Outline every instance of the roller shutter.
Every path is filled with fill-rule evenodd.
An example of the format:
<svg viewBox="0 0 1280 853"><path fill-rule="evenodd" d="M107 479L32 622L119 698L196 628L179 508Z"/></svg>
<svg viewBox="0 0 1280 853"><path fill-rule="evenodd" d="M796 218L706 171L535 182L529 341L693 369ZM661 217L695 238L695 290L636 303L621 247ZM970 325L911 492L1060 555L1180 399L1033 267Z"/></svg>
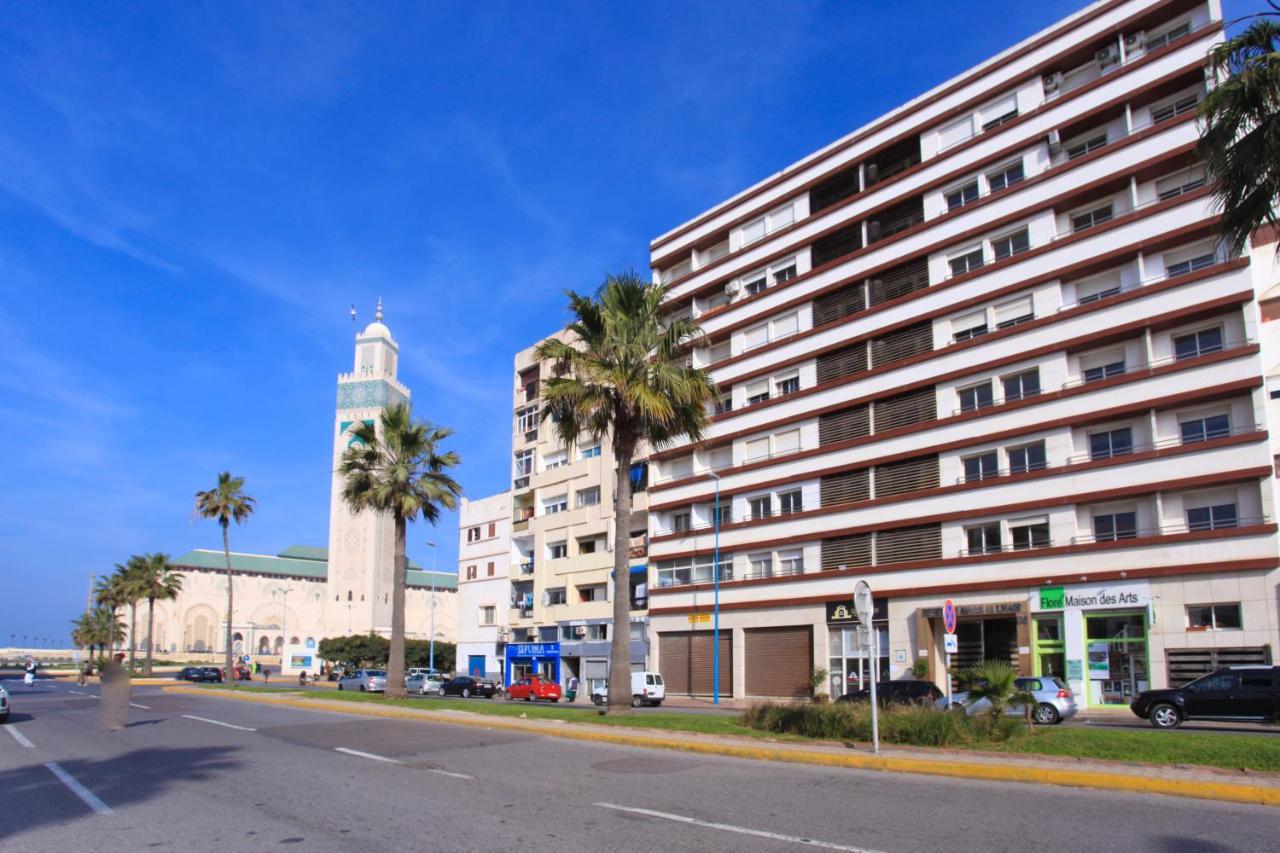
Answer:
<svg viewBox="0 0 1280 853"><path fill-rule="evenodd" d="M712 695L713 689L714 655L713 634L709 631L659 633L659 667L669 695ZM732 696L732 640L730 631L723 629L720 633L720 682L719 691L722 696Z"/></svg>
<svg viewBox="0 0 1280 853"><path fill-rule="evenodd" d="M798 698L809 696L811 689L813 630L811 625L772 628L748 629L744 631L744 646L746 673L746 694L750 696Z"/></svg>

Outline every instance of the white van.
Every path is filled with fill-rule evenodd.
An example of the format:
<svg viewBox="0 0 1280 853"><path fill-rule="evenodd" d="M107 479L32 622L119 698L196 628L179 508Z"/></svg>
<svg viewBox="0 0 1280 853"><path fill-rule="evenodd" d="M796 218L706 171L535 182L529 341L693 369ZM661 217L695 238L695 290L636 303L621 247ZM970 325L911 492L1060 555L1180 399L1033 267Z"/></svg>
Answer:
<svg viewBox="0 0 1280 853"><path fill-rule="evenodd" d="M654 672L635 672L631 676L632 706L637 708L644 705L659 706L665 698L665 687L661 674ZM608 682L604 682L593 691L592 700L596 705L604 705L607 700Z"/></svg>

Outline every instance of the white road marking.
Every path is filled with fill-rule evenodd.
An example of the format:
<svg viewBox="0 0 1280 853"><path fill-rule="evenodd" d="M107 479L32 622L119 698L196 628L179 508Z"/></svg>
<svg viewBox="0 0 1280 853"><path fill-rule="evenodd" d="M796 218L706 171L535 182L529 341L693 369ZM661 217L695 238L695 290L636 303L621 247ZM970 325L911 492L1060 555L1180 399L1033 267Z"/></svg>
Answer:
<svg viewBox="0 0 1280 853"><path fill-rule="evenodd" d="M96 813L106 815L113 814L113 810L55 762L49 762L44 765L69 789Z"/></svg>
<svg viewBox="0 0 1280 853"><path fill-rule="evenodd" d="M19 744L26 748L34 748L34 744L12 725L9 725L4 727L14 738Z"/></svg>
<svg viewBox="0 0 1280 853"><path fill-rule="evenodd" d="M641 808L629 807L599 801L596 806L608 809L668 820L681 823L726 831L746 835L793 843L849 853L879 853L872 850L813 839L776 833L728 824L713 822L676 814Z"/></svg>
<svg viewBox="0 0 1280 853"><path fill-rule="evenodd" d="M401 764L403 763L397 759L359 751L343 747L336 747L335 751L355 756L388 763Z"/></svg>
<svg viewBox="0 0 1280 853"><path fill-rule="evenodd" d="M474 777L464 774L438 769L432 769L428 768L429 772L439 775L466 780L472 780Z"/></svg>
<svg viewBox="0 0 1280 853"><path fill-rule="evenodd" d="M257 728L245 727L241 726L193 715L183 714L182 717L193 720L200 721L241 731L256 732Z"/></svg>
<svg viewBox="0 0 1280 853"><path fill-rule="evenodd" d="M150 707L136 703L130 702L130 706L133 707L142 709L146 710L150 710Z"/></svg>

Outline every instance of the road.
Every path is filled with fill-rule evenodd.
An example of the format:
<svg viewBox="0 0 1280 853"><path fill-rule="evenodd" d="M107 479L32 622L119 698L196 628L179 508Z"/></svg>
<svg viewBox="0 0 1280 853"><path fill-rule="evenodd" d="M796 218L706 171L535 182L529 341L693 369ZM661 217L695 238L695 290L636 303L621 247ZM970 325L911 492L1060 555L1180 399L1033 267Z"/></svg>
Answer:
<svg viewBox="0 0 1280 853"><path fill-rule="evenodd" d="M548 738L538 735L248 703L226 698L167 694L154 686L136 689L129 728L113 735L98 731L96 689L43 683L32 689L6 680L13 695L14 717L0 732L0 851L250 850L289 849L316 851L653 851L791 851L803 848L894 853L925 850L1044 851L1254 851L1275 833L1276 811L1262 807L1024 785L953 780L699 756Z"/></svg>

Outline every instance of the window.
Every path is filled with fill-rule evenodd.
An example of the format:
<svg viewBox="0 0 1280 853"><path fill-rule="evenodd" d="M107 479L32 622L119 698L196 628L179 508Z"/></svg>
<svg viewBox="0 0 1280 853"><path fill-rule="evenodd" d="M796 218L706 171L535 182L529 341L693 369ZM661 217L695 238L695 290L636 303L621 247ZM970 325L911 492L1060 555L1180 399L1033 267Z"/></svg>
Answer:
<svg viewBox="0 0 1280 853"><path fill-rule="evenodd" d="M1166 269L1166 277L1171 278L1199 270L1212 265L1215 261L1213 250L1209 250L1188 259L1169 264Z"/></svg>
<svg viewBox="0 0 1280 853"><path fill-rule="evenodd" d="M1076 285L1077 303L1081 305L1098 301L1119 294L1121 290L1121 282L1118 274L1110 274L1099 279L1080 283Z"/></svg>
<svg viewBox="0 0 1280 853"><path fill-rule="evenodd" d="M744 336L744 349L751 349L766 344L769 340L769 329L768 324L763 324L745 331Z"/></svg>
<svg viewBox="0 0 1280 853"><path fill-rule="evenodd" d="M1046 463L1045 442L1041 440L1023 445L1008 448L1008 452L1010 473L1024 473L1028 471L1045 469Z"/></svg>
<svg viewBox="0 0 1280 853"><path fill-rule="evenodd" d="M1187 20L1177 26L1158 35L1150 36L1146 39L1145 47L1146 52L1150 52L1165 46L1170 42L1187 34L1191 31L1191 22Z"/></svg>
<svg viewBox="0 0 1280 853"><path fill-rule="evenodd" d="M1194 110L1199 102L1199 93L1193 92L1151 109L1152 124L1157 124L1183 114Z"/></svg>
<svg viewBox="0 0 1280 853"><path fill-rule="evenodd" d="M946 194L945 197L948 211L953 211L975 200L979 197L978 182L975 180Z"/></svg>
<svg viewBox="0 0 1280 853"><path fill-rule="evenodd" d="M1226 436L1230 434L1230 427L1229 414L1218 414L1180 421L1179 424L1182 443L1193 443Z"/></svg>
<svg viewBox="0 0 1280 853"><path fill-rule="evenodd" d="M752 577L768 577L772 576L772 555L768 553L751 555L748 557L749 567L749 575Z"/></svg>
<svg viewBox="0 0 1280 853"><path fill-rule="evenodd" d="M466 572L466 576L467 580L471 580L476 579L477 575L477 567L473 565L467 567Z"/></svg>
<svg viewBox="0 0 1280 853"><path fill-rule="evenodd" d="M1038 395L1041 389L1039 380L1038 367L1033 369L1002 378L1005 402L1014 401Z"/></svg>
<svg viewBox="0 0 1280 853"><path fill-rule="evenodd" d="M1201 187L1206 183L1206 173L1203 165L1197 165L1170 176L1157 180L1155 187L1158 199L1162 201L1178 197Z"/></svg>
<svg viewBox="0 0 1280 853"><path fill-rule="evenodd" d="M983 131L989 131L1017 117L1018 111L1016 95L1011 94L985 107L980 110Z"/></svg>
<svg viewBox="0 0 1280 853"><path fill-rule="evenodd" d="M795 575L804 573L803 562L803 552L798 549L778 552L778 573L781 575Z"/></svg>
<svg viewBox="0 0 1280 853"><path fill-rule="evenodd" d="M1120 455L1130 454L1133 450L1132 435L1131 427L1125 427L1111 430L1089 434L1090 459L1094 460L1105 459Z"/></svg>
<svg viewBox="0 0 1280 853"><path fill-rule="evenodd" d="M965 116L964 118L945 127L939 132L939 150L948 148L972 137L974 133L972 116Z"/></svg>
<svg viewBox="0 0 1280 853"><path fill-rule="evenodd" d="M749 276L745 279L743 285L743 290L745 294L749 296L758 294L764 291L767 286L767 278L763 272Z"/></svg>
<svg viewBox="0 0 1280 853"><path fill-rule="evenodd" d="M1029 249L1029 232L1024 228L1016 232L992 241L994 256L997 261L1020 253Z"/></svg>
<svg viewBox="0 0 1280 853"><path fill-rule="evenodd" d="M608 625L603 623L588 624L586 638L589 641L603 641L608 639Z"/></svg>
<svg viewBox="0 0 1280 853"><path fill-rule="evenodd" d="M671 529L675 532L688 532L691 528L691 512L680 512L671 514Z"/></svg>
<svg viewBox="0 0 1280 853"><path fill-rule="evenodd" d="M479 541L481 537L479 527L470 527L467 532L467 542L469 543Z"/></svg>
<svg viewBox="0 0 1280 853"><path fill-rule="evenodd" d="M745 445L744 456L744 461L752 461L766 458L770 456L769 443L769 437L756 439L747 441Z"/></svg>
<svg viewBox="0 0 1280 853"><path fill-rule="evenodd" d="M1125 373L1126 369L1126 364L1123 352L1116 354L1110 354L1092 359L1101 363L1086 367L1082 371L1082 378L1085 383L1095 382ZM1083 364L1088 364L1090 360L1082 360Z"/></svg>
<svg viewBox="0 0 1280 853"><path fill-rule="evenodd" d="M580 454L580 459L585 459L598 458L601 454L601 448L599 444L594 444L581 449Z"/></svg>
<svg viewBox="0 0 1280 853"><path fill-rule="evenodd" d="M981 384L958 390L961 412L967 412L973 411L993 405L993 396L992 383L988 381Z"/></svg>
<svg viewBox="0 0 1280 853"><path fill-rule="evenodd" d="M967 251L957 257L950 257L948 261L952 276L958 276L977 269L983 267L983 254L980 246Z"/></svg>
<svg viewBox="0 0 1280 853"><path fill-rule="evenodd" d="M1112 541L1120 539L1130 539L1136 537L1136 512L1129 511L1095 515L1092 518L1094 537L1096 541Z"/></svg>
<svg viewBox="0 0 1280 853"><path fill-rule="evenodd" d="M567 542L562 541L548 544L549 558L553 560L566 558L568 556L567 549Z"/></svg>
<svg viewBox="0 0 1280 853"><path fill-rule="evenodd" d="M488 525L488 531L487 535L490 539L496 536L496 523L491 521Z"/></svg>
<svg viewBox="0 0 1280 853"><path fill-rule="evenodd" d="M1176 360L1182 360L1223 350L1223 335L1221 327L1215 327L1186 334L1175 336L1173 340Z"/></svg>
<svg viewBox="0 0 1280 853"><path fill-rule="evenodd" d="M566 451L556 451L543 455L543 466L544 470L551 470L568 465L568 456Z"/></svg>
<svg viewBox="0 0 1280 853"><path fill-rule="evenodd" d="M479 607L479 624L485 626L491 626L495 624L496 620L496 607L492 605L488 605Z"/></svg>
<svg viewBox="0 0 1280 853"><path fill-rule="evenodd" d="M988 181L991 193L997 191L1020 182L1024 179L1025 175L1022 161L1020 160L997 171L988 174Z"/></svg>
<svg viewBox="0 0 1280 853"><path fill-rule="evenodd" d="M491 561L487 563L487 576L492 577L495 573L495 563Z"/></svg>
<svg viewBox="0 0 1280 853"><path fill-rule="evenodd" d="M1073 232L1080 232L1109 221L1113 218L1113 206L1108 204L1083 213L1072 215L1070 219Z"/></svg>
<svg viewBox="0 0 1280 853"><path fill-rule="evenodd" d="M778 395L781 396L795 393L800 390L800 380L798 374L783 377L775 380L775 388Z"/></svg>
<svg viewBox="0 0 1280 853"><path fill-rule="evenodd" d="M1242 628L1241 607L1239 603L1226 604L1186 605L1187 619L1187 629L1192 630L1221 630L1238 629Z"/></svg>
<svg viewBox="0 0 1280 853"><path fill-rule="evenodd" d="M1032 298L1028 296L995 306L995 314L996 328L1001 329L1008 328L1034 319L1034 314Z"/></svg>
<svg viewBox="0 0 1280 853"><path fill-rule="evenodd" d="M605 586L602 584L579 586L578 590L580 602L585 603L606 600L605 591Z"/></svg>
<svg viewBox="0 0 1280 853"><path fill-rule="evenodd" d="M562 605L567 603L567 594L565 588L561 587L559 588L551 588L547 590L547 595L548 605Z"/></svg>
<svg viewBox="0 0 1280 853"><path fill-rule="evenodd" d="M1188 508L1186 512L1188 528L1193 531L1232 528L1236 527L1238 522L1237 509L1234 503L1202 507Z"/></svg>
<svg viewBox="0 0 1280 853"><path fill-rule="evenodd" d="M793 204L787 204L754 221L743 226L741 244L745 245L760 239L766 234L791 224L795 217Z"/></svg>
<svg viewBox="0 0 1280 853"><path fill-rule="evenodd" d="M766 226L765 217L761 218L743 226L742 231L742 246L760 239L766 234Z"/></svg>
<svg viewBox="0 0 1280 853"><path fill-rule="evenodd" d="M952 321L953 340L957 342L968 340L984 335L989 331L987 323L986 312L970 315Z"/></svg>
<svg viewBox="0 0 1280 853"><path fill-rule="evenodd" d="M779 284L797 277L797 269L794 261L788 261L785 266L771 268L771 273L774 284Z"/></svg>
<svg viewBox="0 0 1280 853"><path fill-rule="evenodd" d="M1001 534L999 521L966 528L965 532L968 546L967 551L969 555L993 553L1001 552Z"/></svg>
<svg viewBox="0 0 1280 853"><path fill-rule="evenodd" d="M714 405L714 411L715 415L720 415L733 410L733 406L731 394L726 393L717 400Z"/></svg>
<svg viewBox="0 0 1280 853"><path fill-rule="evenodd" d="M517 412L517 432L528 434L529 433L537 433L539 409L536 405L522 409Z"/></svg>
<svg viewBox="0 0 1280 853"><path fill-rule="evenodd" d="M772 516L771 501L771 495L764 495L748 499L750 517L754 520L766 518Z"/></svg>
<svg viewBox="0 0 1280 853"><path fill-rule="evenodd" d="M780 514L789 514L803 511L802 491L798 490L780 493L778 496L780 507Z"/></svg>
<svg viewBox="0 0 1280 853"><path fill-rule="evenodd" d="M578 550L578 554L589 554L596 553L598 545L597 539L593 537L581 538L577 540Z"/></svg>
<svg viewBox="0 0 1280 853"><path fill-rule="evenodd" d="M567 495L560 495L543 500L543 512L545 516L567 511L568 507L568 502Z"/></svg>
<svg viewBox="0 0 1280 853"><path fill-rule="evenodd" d="M779 433L774 436L774 456L794 452L800 450L800 430L797 429Z"/></svg>
<svg viewBox="0 0 1280 853"><path fill-rule="evenodd" d="M793 313L779 318L773 321L773 338L778 339L798 332L798 314Z"/></svg>
<svg viewBox="0 0 1280 853"><path fill-rule="evenodd" d="M661 587L710 582L713 578L711 556L702 556L695 558L686 558L657 563L657 585ZM722 553L719 568L719 576L722 581L732 580L733 576L732 568L733 558L732 554Z"/></svg>
<svg viewBox="0 0 1280 853"><path fill-rule="evenodd" d="M767 380L762 380L749 384L746 388L746 399L747 405L752 405L766 401L770 398L769 389Z"/></svg>
<svg viewBox="0 0 1280 853"><path fill-rule="evenodd" d="M1069 160L1075 159L1101 147L1107 145L1107 134L1104 129L1102 132L1070 145L1065 148Z"/></svg>
<svg viewBox="0 0 1280 853"><path fill-rule="evenodd" d="M517 478L530 476L533 469L533 450L523 450L515 453L515 475Z"/></svg>
<svg viewBox="0 0 1280 853"><path fill-rule="evenodd" d="M598 505L600 502L600 489L597 485L589 488L577 491L576 496L576 504L578 508Z"/></svg>
<svg viewBox="0 0 1280 853"><path fill-rule="evenodd" d="M998 456L995 450L963 458L964 480L968 482L991 478L998 476Z"/></svg>
<svg viewBox="0 0 1280 853"><path fill-rule="evenodd" d="M1048 547L1050 543L1049 532L1049 525L1046 518L1012 520L1009 522L1012 547L1015 550L1023 550Z"/></svg>

